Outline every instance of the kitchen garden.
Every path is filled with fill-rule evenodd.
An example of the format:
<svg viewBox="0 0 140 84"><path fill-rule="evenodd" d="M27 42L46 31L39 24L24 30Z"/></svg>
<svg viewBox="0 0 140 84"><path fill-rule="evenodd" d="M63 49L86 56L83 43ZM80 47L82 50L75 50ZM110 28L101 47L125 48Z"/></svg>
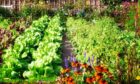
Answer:
<svg viewBox="0 0 140 84"><path fill-rule="evenodd" d="M0 13L0 83L4 84L11 83L16 84L24 83L51 84L49 83L58 84L140 84L140 0L136 3L132 2L122 2L118 0L118 2L112 6L115 0L109 0L109 2L102 0L103 3L108 5L108 8L101 11L90 9L92 8L87 7L81 11L80 10L75 13L69 11L75 9L78 7L67 4L65 7L55 11L49 10L38 4L32 7L25 6L17 13L10 14L6 16ZM69 42L69 45L64 42ZM71 47L68 46L71 45ZM70 52L70 54L67 53Z"/></svg>

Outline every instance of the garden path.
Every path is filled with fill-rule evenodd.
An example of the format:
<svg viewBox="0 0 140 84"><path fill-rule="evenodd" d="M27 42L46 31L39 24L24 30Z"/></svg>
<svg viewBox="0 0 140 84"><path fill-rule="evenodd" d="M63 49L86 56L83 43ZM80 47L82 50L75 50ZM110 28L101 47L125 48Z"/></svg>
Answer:
<svg viewBox="0 0 140 84"><path fill-rule="evenodd" d="M62 57L63 63L62 61L62 66L65 67L65 60L64 62L65 56L67 58L71 56L74 56L73 52L72 54L73 49L72 45L68 39L66 34L64 34L63 38L62 42L63 40L62 45Z"/></svg>

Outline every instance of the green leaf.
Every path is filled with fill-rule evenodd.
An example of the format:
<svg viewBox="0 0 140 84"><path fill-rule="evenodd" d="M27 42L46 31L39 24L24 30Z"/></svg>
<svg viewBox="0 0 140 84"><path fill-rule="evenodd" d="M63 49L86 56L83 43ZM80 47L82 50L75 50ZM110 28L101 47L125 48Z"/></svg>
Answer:
<svg viewBox="0 0 140 84"><path fill-rule="evenodd" d="M26 78L32 78L34 75L35 74L31 71L24 71L23 73L23 77Z"/></svg>
<svg viewBox="0 0 140 84"><path fill-rule="evenodd" d="M28 57L27 56L27 53L25 52L24 52L21 57L24 58Z"/></svg>

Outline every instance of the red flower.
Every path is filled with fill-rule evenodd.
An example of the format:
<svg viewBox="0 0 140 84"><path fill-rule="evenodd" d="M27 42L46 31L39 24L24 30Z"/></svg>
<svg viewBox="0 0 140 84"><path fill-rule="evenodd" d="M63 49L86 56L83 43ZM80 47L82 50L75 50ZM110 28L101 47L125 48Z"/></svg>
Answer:
<svg viewBox="0 0 140 84"><path fill-rule="evenodd" d="M75 82L73 81L69 82L71 81L67 82L67 84L75 84Z"/></svg>
<svg viewBox="0 0 140 84"><path fill-rule="evenodd" d="M67 68L65 70L66 73L70 72L70 70L71 69Z"/></svg>
<svg viewBox="0 0 140 84"><path fill-rule="evenodd" d="M100 80L99 83L100 84L109 84L104 80Z"/></svg>
<svg viewBox="0 0 140 84"><path fill-rule="evenodd" d="M61 71L61 74L64 74L70 72L70 69L68 68L64 69Z"/></svg>
<svg viewBox="0 0 140 84"><path fill-rule="evenodd" d="M75 75L82 75L82 72L78 71L74 72Z"/></svg>
<svg viewBox="0 0 140 84"><path fill-rule="evenodd" d="M74 67L80 67L80 63L77 61L75 62L71 62L71 66Z"/></svg>
<svg viewBox="0 0 140 84"><path fill-rule="evenodd" d="M86 83L91 84L92 82L92 78L88 77L90 78L86 78Z"/></svg>
<svg viewBox="0 0 140 84"><path fill-rule="evenodd" d="M94 75L92 78L92 82L96 81L96 77Z"/></svg>
<svg viewBox="0 0 140 84"><path fill-rule="evenodd" d="M88 65L85 63L81 65L83 68L88 68Z"/></svg>
<svg viewBox="0 0 140 84"><path fill-rule="evenodd" d="M75 84L75 83L72 77L70 76L69 76L65 78L65 83L68 84Z"/></svg>
<svg viewBox="0 0 140 84"><path fill-rule="evenodd" d="M97 72L101 72L108 73L109 71L106 67L100 66L96 66L95 69Z"/></svg>
<svg viewBox="0 0 140 84"><path fill-rule="evenodd" d="M65 78L66 83L67 82L69 82L73 81L73 78L69 76Z"/></svg>
<svg viewBox="0 0 140 84"><path fill-rule="evenodd" d="M103 68L102 72L108 73L110 71L106 68Z"/></svg>
<svg viewBox="0 0 140 84"><path fill-rule="evenodd" d="M97 81L101 79L103 76L103 74L101 73L95 73L95 76Z"/></svg>
<svg viewBox="0 0 140 84"><path fill-rule="evenodd" d="M102 72L103 71L103 67L99 66L96 66L95 69L97 72Z"/></svg>

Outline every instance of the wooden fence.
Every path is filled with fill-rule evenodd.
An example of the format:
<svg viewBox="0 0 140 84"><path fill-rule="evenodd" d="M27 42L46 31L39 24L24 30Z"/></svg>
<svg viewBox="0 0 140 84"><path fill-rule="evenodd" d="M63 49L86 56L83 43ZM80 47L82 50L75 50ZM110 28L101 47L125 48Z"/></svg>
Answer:
<svg viewBox="0 0 140 84"><path fill-rule="evenodd" d="M75 5L79 6L78 5L84 6L82 7L89 6L93 8L98 7L102 4L100 4L100 0L49 0L45 2L47 3L45 4L49 5L50 8L57 8L62 7L67 4Z"/></svg>
<svg viewBox="0 0 140 84"><path fill-rule="evenodd" d="M0 6L6 8L7 8L11 10L19 10L21 5L24 0L0 0Z"/></svg>
<svg viewBox="0 0 140 84"><path fill-rule="evenodd" d="M44 2L47 8L48 6L48 9L56 9L62 7L67 4L72 4L73 5L85 7L86 6L90 6L92 8L101 8L102 6L100 0L48 0L44 1ZM25 1L23 0L0 0L0 6L5 7L11 9L13 9L20 10L21 4ZM31 4L35 2L32 2L35 0L31 0L29 3Z"/></svg>

